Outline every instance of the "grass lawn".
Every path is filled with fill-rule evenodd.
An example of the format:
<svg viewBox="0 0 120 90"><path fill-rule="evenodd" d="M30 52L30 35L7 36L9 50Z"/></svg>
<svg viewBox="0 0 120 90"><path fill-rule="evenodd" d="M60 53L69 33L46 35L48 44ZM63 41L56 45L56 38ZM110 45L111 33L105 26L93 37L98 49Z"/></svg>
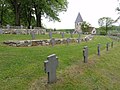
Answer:
<svg viewBox="0 0 120 90"><path fill-rule="evenodd" d="M24 90L33 89L35 88L36 87L40 88L39 86L36 86L39 82L41 83L42 82L38 79L44 78L42 79L47 78L47 74L45 73L44 72L44 67L43 63L46 59L48 55L55 53L58 56L59 60L59 65L57 73L58 75L58 79L59 79L57 83L52 85L47 86L51 89L69 90L78 89L84 90L89 89L94 89L98 88L97 90L101 88L106 89L109 85L108 89L110 88L112 90L113 87L110 81L110 78L112 81L112 74L110 74L115 72L115 75L120 75L120 71L117 71L113 69L119 68L120 63L119 58L118 59L120 53L117 53L115 58L113 55L116 52L120 51L119 47L116 46L116 47L112 49L107 53L104 51L106 43L107 42L111 42L111 39L108 38L103 36L97 36L91 41L87 42L83 42L80 44L74 43L76 44L64 45L58 45L54 47L49 46L25 47L11 47L4 45L1 42L0 47L0 90ZM18 36L12 35L0 35L0 41L9 40L9 39L16 40L31 38L29 35L22 35ZM84 45L87 45L89 49L89 55L90 55L89 59L91 59L90 64L84 64L83 61L82 54L82 50ZM99 59L96 55L97 50L96 50L98 42L99 43L101 43L101 48L103 51L102 55ZM37 36L38 38L36 39L43 39L44 35L42 36ZM43 85L40 90L45 89L47 88ZM120 81L119 80L117 76L115 83ZM74 70L74 68L78 68L82 71L76 70ZM117 65L112 62L116 60ZM120 46L118 42L114 43L119 46ZM119 89L119 85L117 86L115 87ZM48 82L45 80L41 80L46 82ZM33 86L34 82L35 84L35 87ZM109 55L107 56L105 58L105 55ZM110 67L110 66L114 66L115 67ZM72 77L76 76L75 77L75 78ZM92 60L93 57L93 62ZM111 58L113 59L108 59Z"/></svg>

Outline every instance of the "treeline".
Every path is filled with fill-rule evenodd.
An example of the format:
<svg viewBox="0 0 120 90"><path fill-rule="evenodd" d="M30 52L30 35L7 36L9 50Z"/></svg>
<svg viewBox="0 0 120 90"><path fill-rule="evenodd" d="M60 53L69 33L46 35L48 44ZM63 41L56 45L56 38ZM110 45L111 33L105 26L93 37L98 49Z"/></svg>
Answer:
<svg viewBox="0 0 120 90"><path fill-rule="evenodd" d="M28 26L29 29L31 25L34 26L38 27L42 27L42 21L41 23L42 17L48 18L50 20L60 21L59 17L58 17L60 12L68 10L67 9L67 4L68 4L67 0L0 0L0 21L1 25L4 25L9 24L15 26L19 26L21 25Z"/></svg>

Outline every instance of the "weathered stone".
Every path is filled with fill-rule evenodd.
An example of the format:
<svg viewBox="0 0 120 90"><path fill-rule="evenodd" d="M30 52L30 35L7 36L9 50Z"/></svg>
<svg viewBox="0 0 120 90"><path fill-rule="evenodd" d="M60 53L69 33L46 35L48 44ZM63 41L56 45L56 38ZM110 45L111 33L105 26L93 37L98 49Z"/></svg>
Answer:
<svg viewBox="0 0 120 90"><path fill-rule="evenodd" d="M56 74L56 70L58 66L58 59L55 54L51 54L53 55L48 56L46 61L44 61L44 69L47 74L48 74L48 83L55 83L57 80Z"/></svg>
<svg viewBox="0 0 120 90"><path fill-rule="evenodd" d="M88 61L88 48L89 47L85 46L84 45L83 52L84 63L87 63Z"/></svg>

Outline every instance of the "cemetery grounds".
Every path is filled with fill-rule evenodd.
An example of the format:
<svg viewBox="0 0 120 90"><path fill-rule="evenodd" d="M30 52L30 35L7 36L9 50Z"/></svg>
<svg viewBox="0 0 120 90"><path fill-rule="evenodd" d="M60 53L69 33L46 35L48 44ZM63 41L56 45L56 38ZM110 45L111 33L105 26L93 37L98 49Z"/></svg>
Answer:
<svg viewBox="0 0 120 90"><path fill-rule="evenodd" d="M120 90L120 43L116 41L114 41L114 47L112 48L110 47L109 51L106 51L106 43L108 42L112 42L112 39L109 38L104 36L95 36L93 40L87 42L83 42L79 44L77 43L73 43L68 45L64 44L53 46L55 47L49 46L43 46L23 47L13 47L5 45L2 42L6 40L24 40L31 39L31 35L14 35L10 34L6 35L2 34L4 35L0 35L0 90ZM47 56L53 54L53 53L57 55L59 61L59 65L57 69L57 82L53 84L47 84L47 75L44 71L44 63L42 63L46 60ZM88 46L89 50L89 56L88 63L83 63L83 56L82 51L84 46ZM97 46L99 42L101 45L101 56L97 56ZM48 35L38 35L37 34L36 39L45 39L49 38ZM58 35L52 36L56 38L61 37ZM66 35L67 38L70 35Z"/></svg>

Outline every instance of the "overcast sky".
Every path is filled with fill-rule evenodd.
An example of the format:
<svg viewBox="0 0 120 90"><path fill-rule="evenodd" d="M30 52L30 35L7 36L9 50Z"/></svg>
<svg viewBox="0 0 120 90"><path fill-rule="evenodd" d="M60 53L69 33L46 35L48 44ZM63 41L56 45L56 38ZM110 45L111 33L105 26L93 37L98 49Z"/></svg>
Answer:
<svg viewBox="0 0 120 90"><path fill-rule="evenodd" d="M61 22L49 22L49 20L47 19L43 19L43 21L42 21L44 25L48 28L65 29L63 28L69 29L73 29L74 27L74 23L79 12L80 12L81 16L82 16L83 20L88 22L94 27L98 27L98 19L105 16L107 17L111 17L112 19L116 19L118 16L117 11L116 13L115 9L118 5L118 4L117 0L68 0L69 3L68 6L67 12L62 13L64 12L62 12L59 16L61 20Z"/></svg>

